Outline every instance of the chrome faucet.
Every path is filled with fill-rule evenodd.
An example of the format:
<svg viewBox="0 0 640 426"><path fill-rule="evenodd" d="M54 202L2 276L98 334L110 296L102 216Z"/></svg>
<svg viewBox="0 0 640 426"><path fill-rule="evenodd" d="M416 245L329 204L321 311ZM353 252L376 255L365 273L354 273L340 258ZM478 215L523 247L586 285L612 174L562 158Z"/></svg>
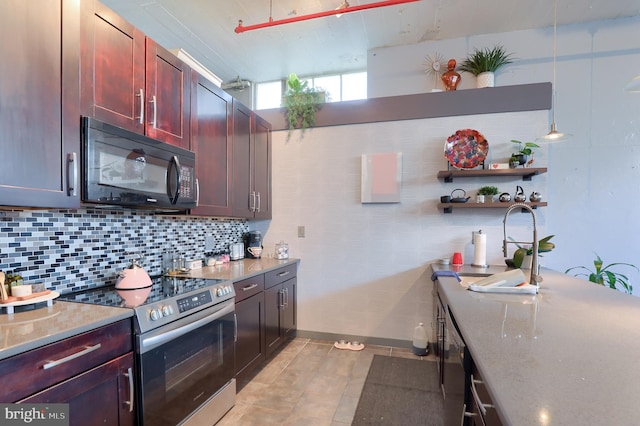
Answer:
<svg viewBox="0 0 640 426"><path fill-rule="evenodd" d="M522 203L516 203L507 208L503 221L503 230L504 234L503 245L503 251L504 257L508 257L507 248L507 244L511 242L517 244L532 244L533 253L532 253L531 274L529 284L539 286L542 279L538 274L538 244L536 223L536 219L534 211L529 205ZM520 209L526 210L531 213L533 222L533 242L507 241L506 225L509 214L514 210L519 208Z"/></svg>

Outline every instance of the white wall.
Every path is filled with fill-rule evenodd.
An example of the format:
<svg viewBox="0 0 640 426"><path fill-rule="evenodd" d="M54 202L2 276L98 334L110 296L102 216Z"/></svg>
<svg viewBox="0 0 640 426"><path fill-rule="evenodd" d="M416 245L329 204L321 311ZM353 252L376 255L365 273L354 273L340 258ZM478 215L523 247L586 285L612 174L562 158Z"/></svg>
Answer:
<svg viewBox="0 0 640 426"><path fill-rule="evenodd" d="M299 273L299 330L410 340L417 321L431 323L430 281L423 276L428 262L460 250L471 260L471 232L482 228L488 235L488 262L501 265L502 210L467 210L444 214L436 208L438 198L461 186L472 196L480 185L495 184L502 190L513 193L519 183L528 194L534 189L541 192L550 205L536 212L540 236L555 234L556 250L543 258L543 265L562 270L575 265L589 265L596 250L606 262L630 262L640 265L633 238L640 234L640 222L634 219L639 197L640 149L640 96L623 92L623 85L640 72L640 48L637 44L637 30L640 19L629 19L558 28L557 100L556 121L560 129L575 135L571 142L545 147L536 155L536 165L549 167L549 173L525 182L504 178L491 182L466 178L447 185L436 178L436 172L447 167L442 152L445 138L460 128L476 128L488 138L490 147L489 161L506 161L511 149L510 139L531 140L547 132L551 115L546 111L485 115L318 128L286 141L286 132L274 132L274 215L265 236L265 246L269 249L282 238L290 244L292 256L302 258ZM502 44L519 59L496 77L496 85L505 85L552 81L552 29L498 34L370 51L369 60L370 97L429 92L433 83L423 73L425 55L438 51L445 57L464 58L467 49ZM401 204L359 204L361 153L403 152L403 183ZM530 215L511 215L509 233L520 239L530 236ZM473 77L465 73L458 91L473 86ZM306 238L297 238L297 225L306 226ZM637 272L631 277L640 290ZM257 229L267 224L255 223Z"/></svg>

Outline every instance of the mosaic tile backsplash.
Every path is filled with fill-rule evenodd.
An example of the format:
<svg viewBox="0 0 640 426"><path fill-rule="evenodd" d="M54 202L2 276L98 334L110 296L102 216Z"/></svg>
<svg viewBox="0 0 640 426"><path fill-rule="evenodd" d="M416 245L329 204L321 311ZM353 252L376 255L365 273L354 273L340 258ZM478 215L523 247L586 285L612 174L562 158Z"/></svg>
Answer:
<svg viewBox="0 0 640 426"><path fill-rule="evenodd" d="M202 258L205 252L226 249L232 242L241 242L243 233L248 231L247 221L243 219L161 215L157 215L143 211L89 209L67 210L0 211L0 271L20 273L27 284L44 283L46 288L63 293L98 286L113 284L116 278L116 273L128 265L132 255L142 255L142 265L150 275L161 274L162 253L166 251L182 254L188 260Z"/></svg>

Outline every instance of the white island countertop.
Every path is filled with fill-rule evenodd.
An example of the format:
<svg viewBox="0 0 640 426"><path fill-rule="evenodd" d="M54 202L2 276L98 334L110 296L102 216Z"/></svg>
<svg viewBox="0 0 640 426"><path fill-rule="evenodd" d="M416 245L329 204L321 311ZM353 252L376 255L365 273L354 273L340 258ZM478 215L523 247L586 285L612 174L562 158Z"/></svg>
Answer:
<svg viewBox="0 0 640 426"><path fill-rule="evenodd" d="M538 295L474 293L463 288L453 277L439 277L439 286L455 318L465 342L485 382L503 422L509 425L639 425L638 396L640 392L640 298L558 272L543 269L541 287ZM504 267L491 267L486 270L464 265L459 274L505 271ZM447 268L432 264L434 270Z"/></svg>

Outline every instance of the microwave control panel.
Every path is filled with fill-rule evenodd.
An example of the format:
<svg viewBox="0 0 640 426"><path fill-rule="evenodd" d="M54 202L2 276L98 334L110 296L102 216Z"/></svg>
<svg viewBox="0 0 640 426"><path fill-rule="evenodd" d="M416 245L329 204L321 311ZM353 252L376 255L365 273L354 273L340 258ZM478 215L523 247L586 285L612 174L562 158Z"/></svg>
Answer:
<svg viewBox="0 0 640 426"><path fill-rule="evenodd" d="M193 184L194 177L193 168L186 166L180 166L180 183L179 194L180 198L193 199L194 196L193 191Z"/></svg>

